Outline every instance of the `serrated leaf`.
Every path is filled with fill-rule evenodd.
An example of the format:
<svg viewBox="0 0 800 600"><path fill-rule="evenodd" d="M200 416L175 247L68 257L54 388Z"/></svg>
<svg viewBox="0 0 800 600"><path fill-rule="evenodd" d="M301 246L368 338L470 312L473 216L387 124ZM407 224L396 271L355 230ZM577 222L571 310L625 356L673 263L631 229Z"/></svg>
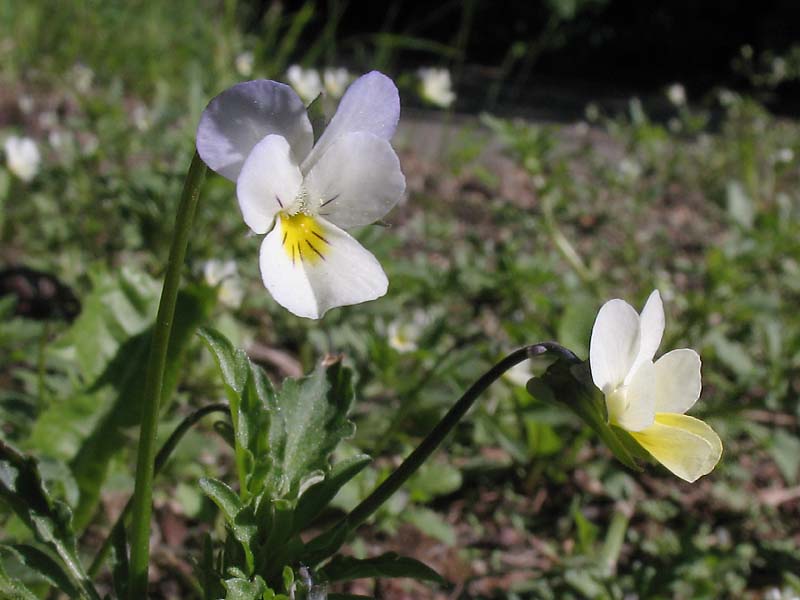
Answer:
<svg viewBox="0 0 800 600"><path fill-rule="evenodd" d="M12 545L4 545L0 547L10 552L26 567L33 573L38 574L58 590L67 594L71 597L77 598L80 594L61 565L49 555L38 548L24 544L16 544Z"/></svg>
<svg viewBox="0 0 800 600"><path fill-rule="evenodd" d="M223 582L226 592L225 600L261 600L265 593L268 589L264 581L261 577L257 576L251 580L238 577L225 580Z"/></svg>
<svg viewBox="0 0 800 600"><path fill-rule="evenodd" d="M267 484L273 498L285 497L296 498L304 480L316 471L324 473L329 469L328 458L340 441L351 436L354 431L354 424L346 418L353 399L352 372L337 362L327 367L319 366L311 375L298 380L286 379L271 408L273 417L270 428L270 441L269 450L272 455L272 467Z"/></svg>
<svg viewBox="0 0 800 600"><path fill-rule="evenodd" d="M447 581L432 569L419 561L409 557L400 556L395 553L388 553L369 559L360 559L340 555L333 558L324 568L317 571L318 575L325 581L346 581L355 579L388 577L395 578L402 577L431 582L447 585Z"/></svg>
<svg viewBox="0 0 800 600"><path fill-rule="evenodd" d="M300 532L310 525L313 521L325 508L343 486L365 468L373 460L369 456L361 454L349 458L333 466L323 481L317 483L308 488L301 497L296 508L294 518L294 532Z"/></svg>

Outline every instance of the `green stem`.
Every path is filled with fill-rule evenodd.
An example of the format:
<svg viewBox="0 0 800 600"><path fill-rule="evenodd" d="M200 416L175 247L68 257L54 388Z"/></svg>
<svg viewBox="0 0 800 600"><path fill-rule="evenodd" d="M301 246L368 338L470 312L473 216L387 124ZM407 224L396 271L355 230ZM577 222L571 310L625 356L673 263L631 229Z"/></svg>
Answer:
<svg viewBox="0 0 800 600"><path fill-rule="evenodd" d="M173 451L182 438L189 429L206 416L216 412L229 413L229 406L223 403L215 403L201 408L188 415L176 428L160 449L154 461L154 474L159 474ZM109 533L90 566L87 573L93 578L97 573L105 560L111 547L113 539L119 528L124 527L124 523L132 507L132 497L126 504Z"/></svg>
<svg viewBox="0 0 800 600"><path fill-rule="evenodd" d="M525 360L551 351L565 356L569 360L576 360L574 354L557 344L550 342L544 342L519 349L508 355L480 377L462 396L421 443L385 481L380 485L364 500L350 512L336 528L346 529L349 534L369 517L400 488L438 447L484 391L507 371Z"/></svg>
<svg viewBox="0 0 800 600"><path fill-rule="evenodd" d="M129 594L131 600L146 598L148 575L150 525L157 426L167 354L182 269L202 183L206 173L206 167L196 152L187 174L176 218L172 243L149 355L145 380L137 462L135 489L133 499L133 514L131 526L131 552Z"/></svg>

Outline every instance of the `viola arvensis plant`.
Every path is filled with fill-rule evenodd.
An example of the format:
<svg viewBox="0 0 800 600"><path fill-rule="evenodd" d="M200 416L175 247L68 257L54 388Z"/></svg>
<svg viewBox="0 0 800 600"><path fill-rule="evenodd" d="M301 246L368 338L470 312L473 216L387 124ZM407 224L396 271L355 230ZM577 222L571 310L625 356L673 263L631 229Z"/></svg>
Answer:
<svg viewBox="0 0 800 600"><path fill-rule="evenodd" d="M618 299L607 301L599 311L592 332L590 348L590 363L593 382L604 394L610 423L625 430L658 461L681 479L692 482L711 471L719 461L722 451L721 438L704 422L684 414L699 400L701 389L701 359L693 349L679 349L666 353L653 363L653 358L663 336L665 322L663 305L657 289L650 296L640 315L625 301Z"/></svg>
<svg viewBox="0 0 800 600"><path fill-rule="evenodd" d="M400 107L397 89L391 79L376 71L360 77L348 88L326 130L314 144L312 126L302 100L289 86L270 80L257 80L236 84L213 99L201 117L197 138L198 154L211 169L236 183L236 192L244 221L255 233L266 234L260 250L260 268L264 284L277 302L298 316L318 319L329 309L376 299L386 293L389 283L377 259L344 230L371 224L390 212L405 191L405 180L396 154L389 142L398 124Z"/></svg>

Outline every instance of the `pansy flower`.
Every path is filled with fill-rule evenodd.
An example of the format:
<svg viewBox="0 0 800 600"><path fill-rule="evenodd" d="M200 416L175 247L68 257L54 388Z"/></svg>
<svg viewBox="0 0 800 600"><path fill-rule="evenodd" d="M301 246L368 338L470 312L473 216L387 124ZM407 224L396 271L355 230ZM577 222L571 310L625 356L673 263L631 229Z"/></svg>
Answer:
<svg viewBox="0 0 800 600"><path fill-rule="evenodd" d="M653 363L654 355L662 339L665 323L664 312L660 294L656 289L650 296L640 315L625 301L618 299L610 300L601 307L592 330L590 349L590 364L593 381L605 396L609 422L625 430L658 461L680 478L692 482L713 470L721 457L722 445L719 437L705 422L685 414L699 398L701 389L701 363L699 355L693 349L679 349L668 352Z"/></svg>
<svg viewBox="0 0 800 600"><path fill-rule="evenodd" d="M197 150L208 167L234 182L244 222L257 234L266 234L259 253L263 283L277 302L298 316L317 319L331 308L364 302L384 295L389 285L386 276L376 258L344 230L370 224L387 215L405 192L405 180L396 154L389 142L396 129L400 111L398 91L391 79L376 71L360 77L348 88L326 130L315 143L311 125L304 103L289 86L269 80L256 80L235 85L214 98L203 113L198 129Z"/></svg>

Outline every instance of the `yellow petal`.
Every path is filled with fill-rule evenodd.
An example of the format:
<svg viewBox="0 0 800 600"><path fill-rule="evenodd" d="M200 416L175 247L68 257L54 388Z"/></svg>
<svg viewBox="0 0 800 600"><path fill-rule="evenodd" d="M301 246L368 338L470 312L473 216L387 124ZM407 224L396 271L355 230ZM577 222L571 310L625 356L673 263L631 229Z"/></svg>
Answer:
<svg viewBox="0 0 800 600"><path fill-rule="evenodd" d="M689 482L693 482L713 469L721 458L722 446L720 438L707 424L698 419L684 415L672 413L657 413L654 424L639 432L629 432L639 444L643 447L659 462L677 476Z"/></svg>

